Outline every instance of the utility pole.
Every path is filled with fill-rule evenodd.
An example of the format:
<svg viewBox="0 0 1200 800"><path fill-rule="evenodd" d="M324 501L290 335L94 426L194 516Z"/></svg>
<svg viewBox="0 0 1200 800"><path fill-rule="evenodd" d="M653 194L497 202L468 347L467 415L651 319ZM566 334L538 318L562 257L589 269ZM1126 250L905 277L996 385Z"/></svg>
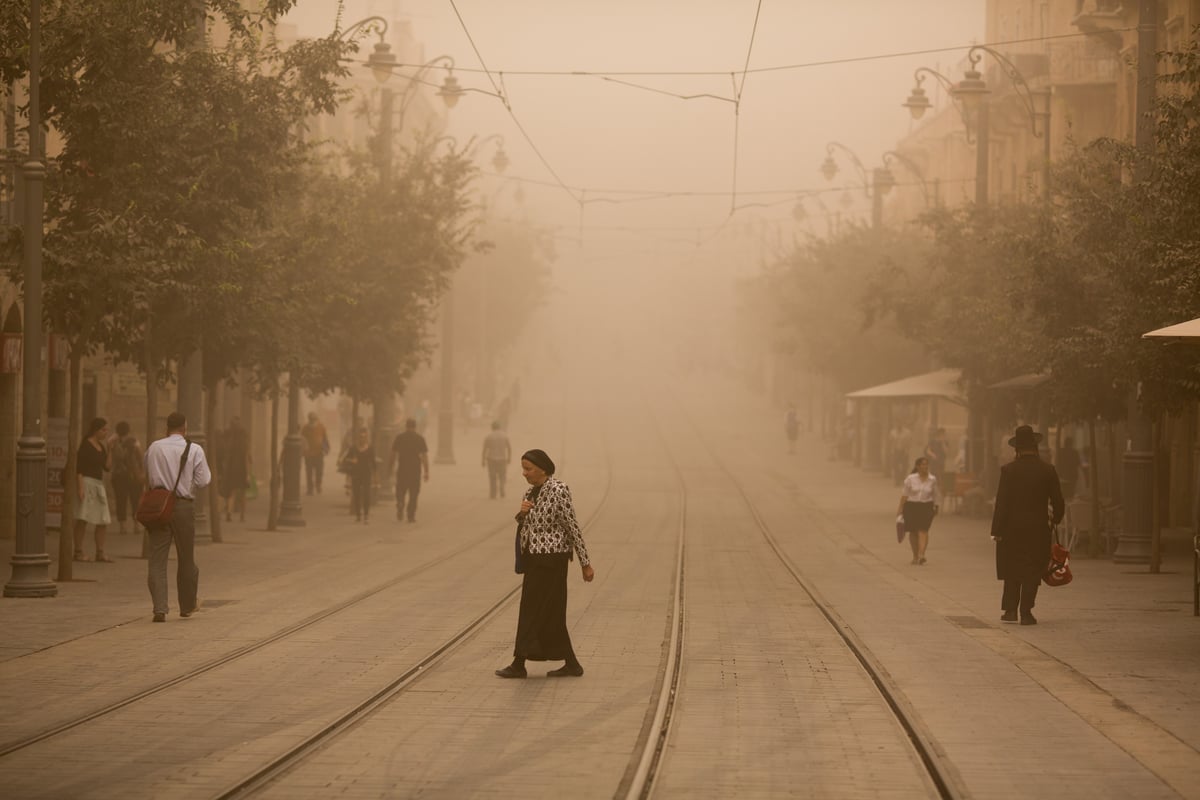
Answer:
<svg viewBox="0 0 1200 800"><path fill-rule="evenodd" d="M1151 571L1157 572L1157 564L1152 564L1152 538L1158 534L1152 530L1154 517L1154 447L1152 422L1141 406L1140 385L1132 389L1128 402L1128 443L1122 459L1122 513L1123 527L1113 560L1120 564L1151 564ZM1140 182L1149 178L1149 162L1154 146L1154 125L1153 110L1156 92L1157 0L1139 0L1139 17L1137 29L1138 56L1137 60L1135 144L1140 153L1135 180Z"/></svg>

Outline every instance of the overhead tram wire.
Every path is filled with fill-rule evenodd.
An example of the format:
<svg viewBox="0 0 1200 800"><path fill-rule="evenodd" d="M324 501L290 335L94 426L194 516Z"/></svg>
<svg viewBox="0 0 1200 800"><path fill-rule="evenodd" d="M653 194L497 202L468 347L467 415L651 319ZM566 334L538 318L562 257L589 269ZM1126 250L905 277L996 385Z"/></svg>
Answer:
<svg viewBox="0 0 1200 800"><path fill-rule="evenodd" d="M503 71L500 72L501 82L497 82L488 68L455 1L450 0L450 4L455 13L466 36L484 72L520 133L545 167L558 183L560 187L578 203L583 202L566 183L551 165L522 124L513 111L511 104L501 85L503 81Z"/></svg>
<svg viewBox="0 0 1200 800"><path fill-rule="evenodd" d="M736 212L740 129L740 104L753 51L759 19L761 14L762 0L758 0L740 83L731 75L734 86L734 133L731 176L730 211L730 218Z"/></svg>
<svg viewBox="0 0 1200 800"><path fill-rule="evenodd" d="M602 77L610 76L639 77L722 77L731 74L730 69L714 70L506 70L497 71L502 75L525 77ZM926 55L933 55L968 50L979 43L970 43L960 45L841 58L762 67L743 70L748 74L760 74L770 72L787 71ZM987 46L995 48L1016 45L1085 38L1091 34L1080 32L983 43ZM456 67L456 71L491 74L485 69ZM1134 31L1135 27L1111 29L1115 33ZM412 67L417 65L401 63L397 67Z"/></svg>

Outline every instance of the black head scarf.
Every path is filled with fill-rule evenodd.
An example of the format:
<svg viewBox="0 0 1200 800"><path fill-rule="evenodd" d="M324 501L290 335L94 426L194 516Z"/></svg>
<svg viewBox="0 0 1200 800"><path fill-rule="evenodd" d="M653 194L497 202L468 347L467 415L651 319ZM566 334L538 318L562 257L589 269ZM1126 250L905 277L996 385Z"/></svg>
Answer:
<svg viewBox="0 0 1200 800"><path fill-rule="evenodd" d="M533 449L524 453L521 457L522 460L528 461L541 469L548 475L554 474L556 468L554 463L548 455L542 449Z"/></svg>

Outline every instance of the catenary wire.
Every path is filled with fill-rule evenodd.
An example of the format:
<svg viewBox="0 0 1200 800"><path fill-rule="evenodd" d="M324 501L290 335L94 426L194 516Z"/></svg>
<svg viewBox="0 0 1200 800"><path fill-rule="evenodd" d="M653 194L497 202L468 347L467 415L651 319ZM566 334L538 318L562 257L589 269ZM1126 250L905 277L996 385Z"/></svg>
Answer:
<svg viewBox="0 0 1200 800"><path fill-rule="evenodd" d="M506 70L501 71L509 76L552 77L594 77L601 76L672 77L677 76L684 77L725 76L730 74L730 70L612 70ZM813 61L761 67L745 70L749 74L757 74L900 58L963 51L979 45L974 43L951 46ZM988 42L983 45L994 48L1024 44L1083 38L1091 35L1082 32ZM1129 32L1137 29L1135 27L1111 29L1113 33ZM486 70L474 68L455 68L462 72L486 72ZM411 67L417 65L402 63L395 67Z"/></svg>
<svg viewBox="0 0 1200 800"><path fill-rule="evenodd" d="M553 167L537 145L514 112L510 101L502 88L504 72L499 72L499 83L487 67L485 62L462 15L458 9L455 0L450 0L450 4L455 13L464 32L480 64L516 127L535 154L559 185L576 203L582 203L581 199L565 182Z"/></svg>

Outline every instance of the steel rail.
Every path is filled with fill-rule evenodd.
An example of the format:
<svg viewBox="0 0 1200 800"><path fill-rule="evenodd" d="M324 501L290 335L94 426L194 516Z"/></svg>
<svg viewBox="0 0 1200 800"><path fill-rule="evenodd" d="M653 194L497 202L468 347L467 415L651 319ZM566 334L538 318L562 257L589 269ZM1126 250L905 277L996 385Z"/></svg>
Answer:
<svg viewBox="0 0 1200 800"><path fill-rule="evenodd" d="M970 793L930 732L926 730L917 712L888 677L886 670L870 649L843 619L830 606L811 583L791 561L739 481L718 456L690 416L684 413L685 418L712 457L738 491L765 541L784 567L841 639L867 675L903 730L942 800L958 800L969 797Z"/></svg>
<svg viewBox="0 0 1200 800"><path fill-rule="evenodd" d="M395 679L362 702L215 796L219 800L227 800L251 796L265 789L297 768L308 758L321 750L342 734L352 729L382 709L424 675L454 649L474 636L518 595L521 588L520 583L508 591L485 611L448 639L444 641ZM585 531L590 529L601 515L608 501L612 485L611 459L607 459L609 478L599 504L583 527ZM504 524L511 531L511 521Z"/></svg>
<svg viewBox="0 0 1200 800"><path fill-rule="evenodd" d="M0 757L6 756L100 718L132 704L161 693L170 688L235 661L304 630L324 620L343 612L444 562L467 552L506 530L511 530L511 523L507 522L490 529L483 535L459 547L336 604L283 628L268 636L235 649L184 672L158 682L143 690L29 736L14 740L0 745Z"/></svg>

